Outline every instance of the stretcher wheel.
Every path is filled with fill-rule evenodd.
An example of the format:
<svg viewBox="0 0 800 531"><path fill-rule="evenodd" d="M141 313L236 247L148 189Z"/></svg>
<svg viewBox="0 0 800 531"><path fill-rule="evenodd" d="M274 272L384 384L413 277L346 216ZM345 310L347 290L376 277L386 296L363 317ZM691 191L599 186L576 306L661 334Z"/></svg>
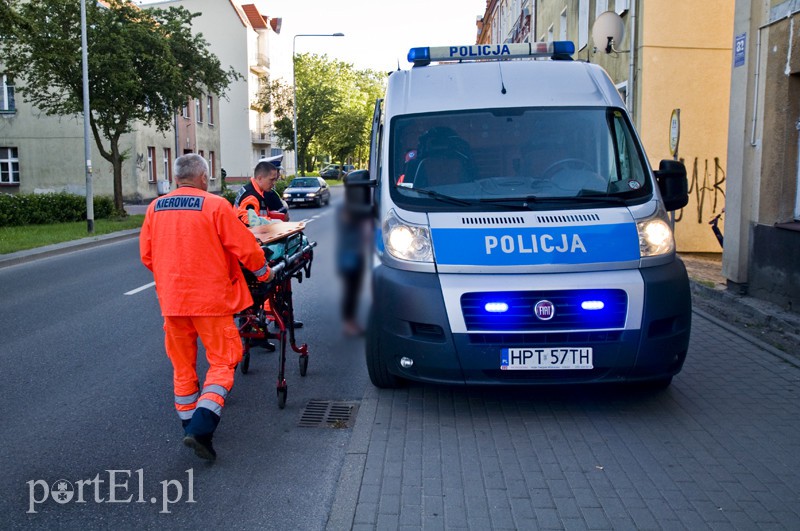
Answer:
<svg viewBox="0 0 800 531"><path fill-rule="evenodd" d="M287 394L288 388L285 387L281 388L277 388L277 403L279 408L284 410L286 404Z"/></svg>
<svg viewBox="0 0 800 531"><path fill-rule="evenodd" d="M243 374L247 374L249 369L250 357L250 353L251 352L247 351L243 354L243 357L240 365L240 369L242 373Z"/></svg>
<svg viewBox="0 0 800 531"><path fill-rule="evenodd" d="M308 365L308 355L302 355L300 356L299 357L299 367L300 375L304 377L305 376L306 376Z"/></svg>

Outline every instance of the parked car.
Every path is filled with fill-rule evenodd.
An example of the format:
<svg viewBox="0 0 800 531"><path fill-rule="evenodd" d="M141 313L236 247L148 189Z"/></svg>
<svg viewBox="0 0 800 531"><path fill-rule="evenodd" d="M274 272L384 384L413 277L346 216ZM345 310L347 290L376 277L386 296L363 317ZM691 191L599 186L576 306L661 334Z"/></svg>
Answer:
<svg viewBox="0 0 800 531"><path fill-rule="evenodd" d="M309 205L320 206L329 204L330 200L330 193L329 186L322 177L298 177L293 179L286 188L283 193L283 198L289 205Z"/></svg>
<svg viewBox="0 0 800 531"><path fill-rule="evenodd" d="M337 164L327 164L320 172L320 176L324 178L334 178L338 179L343 175L355 169L354 165L347 165L341 166Z"/></svg>

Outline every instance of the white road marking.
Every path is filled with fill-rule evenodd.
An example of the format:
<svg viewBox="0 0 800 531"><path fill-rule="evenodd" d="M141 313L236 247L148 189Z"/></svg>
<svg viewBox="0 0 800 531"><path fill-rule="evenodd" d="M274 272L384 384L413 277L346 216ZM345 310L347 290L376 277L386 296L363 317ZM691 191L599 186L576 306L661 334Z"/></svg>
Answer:
<svg viewBox="0 0 800 531"><path fill-rule="evenodd" d="M150 288L151 287L155 286L155 282L151 282L151 283L141 286L137 288L124 293L124 295L132 295Z"/></svg>

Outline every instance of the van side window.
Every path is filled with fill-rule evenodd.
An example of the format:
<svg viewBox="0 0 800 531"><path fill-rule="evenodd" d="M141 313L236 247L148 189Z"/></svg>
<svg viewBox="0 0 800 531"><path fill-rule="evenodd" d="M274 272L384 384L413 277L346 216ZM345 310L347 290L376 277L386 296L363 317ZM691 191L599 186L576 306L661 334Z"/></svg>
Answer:
<svg viewBox="0 0 800 531"><path fill-rule="evenodd" d="M633 140L632 133L628 124L624 121L622 113L618 111L609 111L613 113L612 119L614 139L616 146L618 167L616 172L617 176L617 191L625 191L625 188L631 188L632 182L636 182L639 186L643 186L645 182L643 170L638 151Z"/></svg>

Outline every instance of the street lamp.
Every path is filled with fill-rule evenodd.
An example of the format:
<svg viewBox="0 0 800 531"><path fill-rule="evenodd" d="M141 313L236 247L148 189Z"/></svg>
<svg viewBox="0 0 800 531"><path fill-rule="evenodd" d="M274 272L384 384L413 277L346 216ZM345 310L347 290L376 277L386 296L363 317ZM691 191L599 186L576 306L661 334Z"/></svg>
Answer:
<svg viewBox="0 0 800 531"><path fill-rule="evenodd" d="M91 155L89 140L89 133L91 114L89 99L88 72L88 46L86 24L86 16L87 17L85 0L81 0L81 25L82 69L82 86L83 108L84 130L84 150L87 216L87 231L90 235L94 233L94 220Z"/></svg>
<svg viewBox="0 0 800 531"><path fill-rule="evenodd" d="M295 64L295 45L297 37L343 37L345 34L337 32L338 33L326 34L298 34L293 37L292 61L293 77L293 123L294 145L295 176L298 172L298 157L297 134L297 106Z"/></svg>

